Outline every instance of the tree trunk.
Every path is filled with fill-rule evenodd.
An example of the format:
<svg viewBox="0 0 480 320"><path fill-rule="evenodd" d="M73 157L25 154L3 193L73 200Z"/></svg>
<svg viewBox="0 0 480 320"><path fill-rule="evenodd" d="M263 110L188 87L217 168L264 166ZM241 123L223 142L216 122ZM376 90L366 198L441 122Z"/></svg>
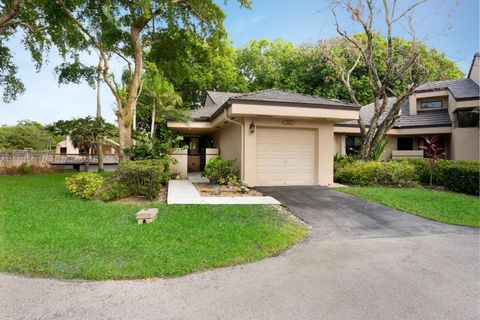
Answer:
<svg viewBox="0 0 480 320"><path fill-rule="evenodd" d="M151 130L150 134L151 142L151 146L153 149L154 143L155 125L156 110L155 105L152 105L151 123Z"/></svg>
<svg viewBox="0 0 480 320"><path fill-rule="evenodd" d="M132 137L131 135L132 131L131 124L131 120L124 116L123 117L119 115L118 117L119 133L120 155L120 159L123 160L129 160L129 155L124 153L124 149L128 149L132 147Z"/></svg>
<svg viewBox="0 0 480 320"><path fill-rule="evenodd" d="M21 9L22 5L22 0L15 0L11 5L10 9L6 9L6 8L1 12L0 13L0 33L1 33L8 27L11 22L19 13Z"/></svg>
<svg viewBox="0 0 480 320"><path fill-rule="evenodd" d="M97 101L96 116L97 118L101 118L101 106L100 91L101 71L102 73L101 66L101 61L100 59L99 64L97 70ZM97 171L100 172L104 172L104 167L103 146L103 142L101 138L97 143L97 161L98 167Z"/></svg>
<svg viewBox="0 0 480 320"><path fill-rule="evenodd" d="M97 159L98 167L97 172L104 172L104 162L103 149L103 145L102 141L99 141L97 144Z"/></svg>
<svg viewBox="0 0 480 320"><path fill-rule="evenodd" d="M133 115L136 111L138 91L139 91L143 68L143 51L140 37L141 29L135 26L131 26L131 36L134 53L134 73L133 71L131 82L127 90L127 101L123 109L119 108L118 115L120 143L120 156L122 160L128 160L130 156L124 153L124 149L132 147L132 125ZM118 102L122 102L118 98Z"/></svg>

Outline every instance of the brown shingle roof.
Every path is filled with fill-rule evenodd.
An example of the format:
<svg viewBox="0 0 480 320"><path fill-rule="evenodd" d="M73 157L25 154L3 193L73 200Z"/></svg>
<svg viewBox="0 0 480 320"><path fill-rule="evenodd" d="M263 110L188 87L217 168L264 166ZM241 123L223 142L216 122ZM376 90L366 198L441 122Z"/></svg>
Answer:
<svg viewBox="0 0 480 320"><path fill-rule="evenodd" d="M431 127L440 126L451 126L451 120L447 109L422 111L419 112L415 115L411 115L409 111L409 104L407 99L401 106L400 117L394 124L393 128ZM374 113L374 107L373 103L368 105L363 106L360 111L361 118L362 118L367 126L369 125ZM379 118L379 124L383 121L397 99L391 96L388 100L385 110ZM358 121L347 121L336 124L338 126L358 126Z"/></svg>
<svg viewBox="0 0 480 320"><path fill-rule="evenodd" d="M418 87L415 91L418 92L434 91L441 90L449 90L454 98L457 100L468 99L474 99L480 97L480 89L479 85L469 78L459 78L461 79L456 79L437 81L425 84Z"/></svg>
<svg viewBox="0 0 480 320"><path fill-rule="evenodd" d="M337 100L329 99L298 93L276 89L269 89L245 94L226 92L207 91L207 94L215 104L206 106L191 111L192 118L198 121L207 120L217 115L227 102L239 102L254 103L283 104L289 106L296 106L300 105L305 106L323 108L321 107L342 108L361 108L354 104L344 102Z"/></svg>

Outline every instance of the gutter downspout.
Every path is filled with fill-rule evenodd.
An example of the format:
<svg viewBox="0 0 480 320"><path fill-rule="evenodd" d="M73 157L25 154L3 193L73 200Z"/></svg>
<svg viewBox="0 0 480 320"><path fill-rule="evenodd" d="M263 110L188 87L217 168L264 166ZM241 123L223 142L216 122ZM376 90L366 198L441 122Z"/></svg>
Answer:
<svg viewBox="0 0 480 320"><path fill-rule="evenodd" d="M224 111L225 120L228 122L238 125L241 127L241 180L243 183L244 179L245 173L244 167L245 169L245 145L244 147L245 141L245 128L243 123L230 119L227 114L227 108L225 108Z"/></svg>

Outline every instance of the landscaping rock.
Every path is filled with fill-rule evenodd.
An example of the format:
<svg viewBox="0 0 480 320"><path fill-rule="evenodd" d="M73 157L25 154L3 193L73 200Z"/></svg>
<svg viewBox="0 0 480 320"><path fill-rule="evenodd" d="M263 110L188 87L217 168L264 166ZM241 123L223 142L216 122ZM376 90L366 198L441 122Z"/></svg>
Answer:
<svg viewBox="0 0 480 320"><path fill-rule="evenodd" d="M153 222L156 218L158 213L158 209L156 208L149 208L147 209L143 209L139 211L136 215L137 224L145 224Z"/></svg>

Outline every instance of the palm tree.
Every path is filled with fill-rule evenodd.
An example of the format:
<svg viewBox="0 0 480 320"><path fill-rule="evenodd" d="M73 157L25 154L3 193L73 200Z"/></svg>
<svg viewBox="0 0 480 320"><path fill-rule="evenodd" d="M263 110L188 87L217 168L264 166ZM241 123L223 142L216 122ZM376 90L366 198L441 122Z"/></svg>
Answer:
<svg viewBox="0 0 480 320"><path fill-rule="evenodd" d="M155 141L155 135L158 123L165 123L169 118L177 121L186 122L190 121L190 116L188 112L180 107L182 103L182 99L175 91L173 85L162 77L158 71L154 70L147 73L145 82L143 85L141 94L138 102L140 107L149 108L151 113L150 136L150 144L153 148Z"/></svg>
<svg viewBox="0 0 480 320"><path fill-rule="evenodd" d="M112 136L112 133L116 130L115 126L107 122L102 117L97 117L93 118L89 116L87 117L64 121L58 121L52 125L50 130L60 135L69 135L75 148L82 149L84 150L87 156L87 160L85 164L88 170L89 161L93 151L97 151L98 145L102 146L105 139Z"/></svg>

